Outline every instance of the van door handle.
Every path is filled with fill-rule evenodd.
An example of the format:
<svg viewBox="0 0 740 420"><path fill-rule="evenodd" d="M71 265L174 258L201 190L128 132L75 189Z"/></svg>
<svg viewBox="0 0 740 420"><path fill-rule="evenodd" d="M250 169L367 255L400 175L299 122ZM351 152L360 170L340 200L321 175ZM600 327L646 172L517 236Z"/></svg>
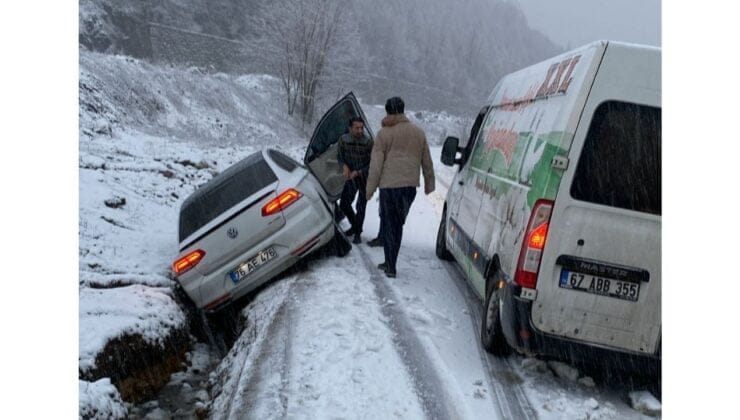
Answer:
<svg viewBox="0 0 740 420"><path fill-rule="evenodd" d="M458 184L462 186L463 184L464 186L464 182L461 180L457 182L459 183Z"/></svg>

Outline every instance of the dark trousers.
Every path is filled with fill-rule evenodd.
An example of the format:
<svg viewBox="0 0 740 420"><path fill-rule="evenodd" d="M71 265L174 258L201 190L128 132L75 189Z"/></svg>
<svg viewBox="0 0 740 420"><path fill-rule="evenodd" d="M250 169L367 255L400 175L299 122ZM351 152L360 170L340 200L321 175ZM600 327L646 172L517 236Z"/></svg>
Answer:
<svg viewBox="0 0 740 420"><path fill-rule="evenodd" d="M366 179L361 175L345 182L340 201L340 207L342 211L347 217L355 234L362 233L362 228L364 221L367 202L366 197ZM356 214L352 208L352 204L359 190L356 205Z"/></svg>
<svg viewBox="0 0 740 420"><path fill-rule="evenodd" d="M385 261L389 270L395 272L397 259L402 239L404 224L412 203L415 199L416 191L416 187L403 187L399 188L380 188L380 211L381 209L380 221L381 225L380 230L384 247Z"/></svg>

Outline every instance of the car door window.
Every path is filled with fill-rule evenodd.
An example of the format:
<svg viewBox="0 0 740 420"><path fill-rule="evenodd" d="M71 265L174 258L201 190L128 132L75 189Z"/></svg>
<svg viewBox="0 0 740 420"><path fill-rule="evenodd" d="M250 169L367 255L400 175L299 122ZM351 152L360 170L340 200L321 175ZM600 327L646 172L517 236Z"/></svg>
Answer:
<svg viewBox="0 0 740 420"><path fill-rule="evenodd" d="M365 130L372 139L372 134L365 117L354 95L349 93L329 109L319 122L313 134L304 158L304 162L332 200L337 199L342 192L345 182L338 160L338 143L339 137L349 131L349 122L352 118L361 117L365 123Z"/></svg>
<svg viewBox="0 0 740 420"><path fill-rule="evenodd" d="M349 132L349 122L352 118L361 117L365 120L356 102L353 95L351 99L346 97L333 106L324 116L317 126L308 149L305 159L307 163L312 161L329 149L332 145L336 143L341 135ZM369 135L367 123L365 123L365 132Z"/></svg>

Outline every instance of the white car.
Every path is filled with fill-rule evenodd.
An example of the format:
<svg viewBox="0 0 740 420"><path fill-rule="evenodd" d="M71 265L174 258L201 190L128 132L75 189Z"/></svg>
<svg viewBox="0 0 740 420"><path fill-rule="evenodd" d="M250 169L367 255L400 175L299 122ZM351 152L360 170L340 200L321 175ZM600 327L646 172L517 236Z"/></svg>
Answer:
<svg viewBox="0 0 740 420"><path fill-rule="evenodd" d="M192 194L182 203L179 218L179 254L173 265L174 274L184 290L197 307L210 311L217 311L231 301L247 294L294 264L300 259L334 240L337 253L346 254L351 247L334 223L334 208L345 183L337 157L337 139L347 131L350 118L358 116L365 118L354 96L351 92L333 106L324 116L316 127L302 164L276 150L268 149L252 154L215 177Z"/></svg>

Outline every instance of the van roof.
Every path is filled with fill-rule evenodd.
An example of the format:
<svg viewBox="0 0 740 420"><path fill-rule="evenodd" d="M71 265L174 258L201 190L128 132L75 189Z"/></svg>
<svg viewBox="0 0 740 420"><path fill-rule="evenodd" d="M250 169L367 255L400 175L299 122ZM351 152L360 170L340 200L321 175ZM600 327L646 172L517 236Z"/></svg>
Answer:
<svg viewBox="0 0 740 420"><path fill-rule="evenodd" d="M617 46L622 47L630 49L640 49L655 50L660 51L662 47L652 45L633 43L622 41L604 40L600 40L587 44L585 44L584 47L590 45L597 44L602 45Z"/></svg>
<svg viewBox="0 0 740 420"><path fill-rule="evenodd" d="M597 40L559 54L506 75L500 79L492 91L488 98L487 103L494 106L514 104L534 100L535 94L529 91L511 92L507 92L496 100L496 95L499 87L503 84L514 86L518 85L521 88L529 84L525 81L531 80L534 74L541 74L546 73L548 68L554 63L558 63L576 56L586 57L590 57L591 61L596 60L600 60L607 46L614 48L640 50L647 50L660 52L660 47L616 41L606 40ZM505 94L512 95L514 97L509 97ZM582 64L585 58L581 58Z"/></svg>

